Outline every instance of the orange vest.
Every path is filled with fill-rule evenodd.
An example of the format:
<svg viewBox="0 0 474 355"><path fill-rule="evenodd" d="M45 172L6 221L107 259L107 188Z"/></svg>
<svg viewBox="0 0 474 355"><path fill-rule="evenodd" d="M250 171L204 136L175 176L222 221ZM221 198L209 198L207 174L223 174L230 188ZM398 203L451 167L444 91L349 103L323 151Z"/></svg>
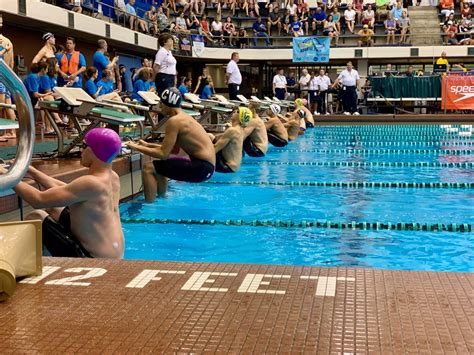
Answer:
<svg viewBox="0 0 474 355"><path fill-rule="evenodd" d="M61 59L60 64L61 71L65 73L69 73L71 75L77 72L79 68L80 55L80 51L73 51L70 60L68 61L67 55L68 54L64 53Z"/></svg>

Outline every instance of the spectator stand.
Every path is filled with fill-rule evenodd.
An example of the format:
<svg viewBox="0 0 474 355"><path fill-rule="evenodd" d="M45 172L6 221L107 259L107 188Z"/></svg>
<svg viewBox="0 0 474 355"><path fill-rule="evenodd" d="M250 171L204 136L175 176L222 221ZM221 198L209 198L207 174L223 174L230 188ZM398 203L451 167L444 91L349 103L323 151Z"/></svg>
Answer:
<svg viewBox="0 0 474 355"><path fill-rule="evenodd" d="M115 7L115 0L83 0L82 7L84 13L111 22L115 22L127 28L127 18L133 15L117 16L122 11ZM354 33L348 33L344 20L343 12L346 8L345 3L340 5L338 9L340 16L340 26L341 30L338 47L357 47L359 37L357 33L363 26L362 18L355 24ZM253 37L252 25L257 19L253 16L242 16L237 12L234 17L231 10L226 7L221 10L222 21L224 22L226 17L230 16L235 26L236 30L243 28L247 31L247 40L251 45ZM374 41L374 46L386 46L386 37L384 23L386 11L377 7L376 12L376 19L373 28L374 33L373 37ZM146 18L145 13L149 10L151 6L159 7L162 1L140 0L136 0L134 7L137 15L135 19L147 22L147 32L150 26L150 21ZM288 48L292 46L291 35L282 33L285 35L277 36L270 36L271 46L275 48ZM217 7L207 4L205 10L208 22L212 22L217 16ZM169 19L171 23L175 22L179 10L184 8L181 2L176 4L177 12L170 9ZM269 48L264 43L265 37L258 37L256 48ZM318 35L323 36L322 31L317 30L313 34L311 28L311 23L307 35ZM233 48L230 44L230 38L224 35L225 43L224 47ZM197 34L200 30L187 28L191 34ZM206 46L218 45L222 48L222 44L206 43ZM284 21L285 15L281 10L280 13L282 21ZM312 22L312 12L309 15L309 21ZM412 45L409 43L403 43L400 45L407 46ZM263 22L267 22L267 17L262 17ZM329 15L329 9L326 14ZM400 36L400 33L394 36Z"/></svg>

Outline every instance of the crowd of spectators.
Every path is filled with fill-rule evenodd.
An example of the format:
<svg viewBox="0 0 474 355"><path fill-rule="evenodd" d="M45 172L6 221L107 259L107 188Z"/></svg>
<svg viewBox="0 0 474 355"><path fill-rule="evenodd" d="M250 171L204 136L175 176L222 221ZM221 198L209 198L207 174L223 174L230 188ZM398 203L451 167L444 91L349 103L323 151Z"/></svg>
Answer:
<svg viewBox="0 0 474 355"><path fill-rule="evenodd" d="M439 8L440 10L441 21L440 25L442 30L444 44L449 45L473 45L474 43L473 36L474 38L474 28L472 20L472 10L474 7L474 1L461 1L457 4L452 0L440 0ZM457 10L455 5L459 5L459 13Z"/></svg>
<svg viewBox="0 0 474 355"><path fill-rule="evenodd" d="M359 46L371 46L375 44L398 45L409 44L411 23L408 11L408 6L421 4L406 0L318 0L316 8L310 8L304 0L148 0L104 0L112 3L113 8L109 12L109 16L132 29L157 36L161 33L166 32L187 34L192 33L199 33L204 36L207 45L225 45L242 48L247 47L251 38L254 45L258 45L260 37L266 46L272 43L272 38L283 36L295 37L309 35L330 36L332 45L337 46L341 37L348 38L355 37ZM442 0L437 4L437 0L430 0L435 5L439 5L440 10L444 17L442 28L446 38L446 43L457 44L472 35L471 9L474 5L474 0L459 1L460 19L454 19L456 0ZM74 11L80 12L93 5L95 0L64 0L62 6ZM383 28L385 35L376 34L375 27ZM255 21L252 25L242 26L242 21ZM215 17L209 18L208 13L211 9L216 13Z"/></svg>

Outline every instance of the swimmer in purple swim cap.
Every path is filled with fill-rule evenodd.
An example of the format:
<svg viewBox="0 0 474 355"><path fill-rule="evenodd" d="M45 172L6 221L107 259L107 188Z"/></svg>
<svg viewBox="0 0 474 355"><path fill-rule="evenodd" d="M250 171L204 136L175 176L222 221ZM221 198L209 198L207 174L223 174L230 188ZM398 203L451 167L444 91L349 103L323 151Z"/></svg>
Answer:
<svg viewBox="0 0 474 355"><path fill-rule="evenodd" d="M120 183L118 175L112 170L112 161L120 153L121 141L117 133L107 128L94 128L85 135L81 158L81 164L85 167L89 168L87 173L67 184L44 173L31 166L27 174L41 187L41 191L33 185L21 182L14 188L15 192L30 205L39 210L32 211L26 218L30 220L42 220L43 242L46 255L66 257L85 257L122 258L124 251L124 240L119 213ZM5 169L0 166L0 174L6 173Z"/></svg>

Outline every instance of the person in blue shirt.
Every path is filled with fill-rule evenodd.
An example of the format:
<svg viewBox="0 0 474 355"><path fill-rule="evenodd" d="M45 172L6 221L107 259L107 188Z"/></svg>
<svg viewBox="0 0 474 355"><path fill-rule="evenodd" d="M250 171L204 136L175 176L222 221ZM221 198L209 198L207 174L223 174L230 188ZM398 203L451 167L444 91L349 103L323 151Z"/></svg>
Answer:
<svg viewBox="0 0 474 355"><path fill-rule="evenodd" d="M106 100L112 100L114 101L123 102L117 90L114 90L114 83L113 79L114 75L112 71L106 68L102 73L102 77L96 84L98 92L97 101Z"/></svg>
<svg viewBox="0 0 474 355"><path fill-rule="evenodd" d="M311 16L313 20L312 22L312 26L313 34L316 35L318 34L320 30L322 31L324 27L324 20L325 20L327 16L325 12L323 11L321 7L317 7L316 11Z"/></svg>
<svg viewBox="0 0 474 355"><path fill-rule="evenodd" d="M115 92L114 91L113 75L111 71L107 69L105 69L102 73L102 78L98 81L97 82L97 86L102 88L101 89L99 93L99 97Z"/></svg>
<svg viewBox="0 0 474 355"><path fill-rule="evenodd" d="M53 89L57 86L57 77L58 69L57 62L55 58L48 58L46 62L47 62L48 66L48 70L47 74L40 77L39 86L39 94L49 94L55 96Z"/></svg>
<svg viewBox="0 0 474 355"><path fill-rule="evenodd" d="M87 93L88 94L95 99L98 97L102 87L98 87L95 83L96 79L97 79L98 73L97 69L94 67L89 67L86 71L85 78L86 76L87 80L84 88Z"/></svg>
<svg viewBox="0 0 474 355"><path fill-rule="evenodd" d="M180 92L182 97L184 98L184 95L189 92L189 88L190 89L192 85L192 81L191 79L184 76L182 77L181 78L181 83L178 89Z"/></svg>
<svg viewBox="0 0 474 355"><path fill-rule="evenodd" d="M40 93L40 82L42 77L47 76L49 66L48 62L53 63L53 61L56 66L56 62L55 58L49 58L47 62L44 62L34 63L31 68L31 73L26 76L23 82L29 94L33 106L34 108L39 100L52 101L54 100L54 96L53 96L51 91ZM40 111L43 118L43 122L45 122L46 130L45 134L55 133L48 119L44 116L44 112ZM53 118L58 126L68 126L63 123L61 119L57 113L52 113Z"/></svg>
<svg viewBox="0 0 474 355"><path fill-rule="evenodd" d="M150 70L141 70L138 75L138 77L134 84L133 94L132 95L132 99L138 101L143 101L142 97L137 93L140 91L150 91L151 88L150 83L150 78L151 74Z"/></svg>
<svg viewBox="0 0 474 355"><path fill-rule="evenodd" d="M37 63L33 63L30 69L30 73L24 78L23 82L32 102L34 107L38 101L43 95L40 95L39 91L39 87L40 77L46 75L48 70L48 66L46 62L41 62Z"/></svg>
<svg viewBox="0 0 474 355"><path fill-rule="evenodd" d="M97 68L98 74L97 78L102 78L102 71L106 69L113 69L117 63L120 57L116 56L111 61L104 55L107 51L108 47L106 40L101 39L97 41L98 47L97 51L93 54L93 67Z"/></svg>
<svg viewBox="0 0 474 355"><path fill-rule="evenodd" d="M133 91L133 83L131 75L131 72L127 69L125 65L121 64L119 67L119 71L121 76L122 86L122 93L127 94L127 95L132 93Z"/></svg>
<svg viewBox="0 0 474 355"><path fill-rule="evenodd" d="M290 24L290 29L293 36L296 37L304 35L304 32L302 27L302 23L299 21L297 16L293 16L293 20Z"/></svg>
<svg viewBox="0 0 474 355"><path fill-rule="evenodd" d="M71 37L67 37L66 42L66 48L65 52L57 53L56 56L59 65L58 86L66 86L82 88L82 75L86 70L86 61L84 55L78 51L75 51L75 39Z"/></svg>
<svg viewBox="0 0 474 355"><path fill-rule="evenodd" d="M207 80L204 82L204 86L202 91L200 95L200 99L206 100L211 98L212 94L212 91L210 86Z"/></svg>
<svg viewBox="0 0 474 355"><path fill-rule="evenodd" d="M254 35L253 40L254 46L257 46L257 38L259 37L263 37L267 46L270 46L271 44L267 31L267 27L265 23L261 21L263 20L262 19L259 15L256 22L255 22L252 27Z"/></svg>
<svg viewBox="0 0 474 355"><path fill-rule="evenodd" d="M135 0L129 0L125 7L127 12L130 26L130 29L135 30L136 30L136 28L137 22L136 24L137 14L135 8L134 9Z"/></svg>

